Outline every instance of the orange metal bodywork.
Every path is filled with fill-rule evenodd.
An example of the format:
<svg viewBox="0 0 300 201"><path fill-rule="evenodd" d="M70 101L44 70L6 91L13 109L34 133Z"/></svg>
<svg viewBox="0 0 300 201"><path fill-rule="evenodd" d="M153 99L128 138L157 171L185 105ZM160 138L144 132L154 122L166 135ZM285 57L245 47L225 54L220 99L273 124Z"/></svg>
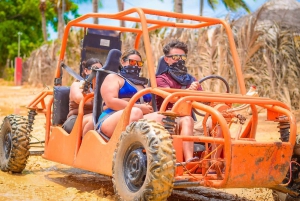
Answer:
<svg viewBox="0 0 300 201"><path fill-rule="evenodd" d="M113 154L120 136L128 124L130 111L136 101L143 95L149 93L155 94L165 99L159 112L166 112L166 107L169 102L176 102L170 112L180 116L189 115L192 107L210 114L217 121L223 132L223 138L216 138L208 136L195 136L185 137L176 135L172 136L174 148L176 152L177 162L183 162L182 141L190 141L219 144L223 146L224 158L226 167L221 179L203 174L186 174L182 167L177 167L175 180L186 179L199 182L199 185L209 186L218 188L231 187L270 187L280 183L288 171L290 158L292 154L296 136L296 120L290 110L284 103L267 98L245 96L246 92L243 76L231 29L225 21L213 18L139 8L133 8L114 14L91 13L82 16L68 23L65 29L59 60L56 70L56 79L61 75L60 62L64 60L68 35L71 27L96 28L106 30L113 30L136 33L135 48L139 46L141 36L145 47L151 87L139 91L129 102L110 140L106 142L96 131L90 130L82 139L82 130L83 108L84 104L88 99L93 97L93 93L86 96L79 106L79 114L72 132L68 134L59 126L52 126L51 121L53 97L46 105L45 100L47 96L52 97L52 91L41 92L27 107L46 114L45 151L43 157L49 160L111 176L112 172L112 166ZM239 87L241 94L230 94L199 91L192 92L180 89L157 88L154 65L150 43L149 32L161 27L191 28L195 29L218 24L223 25L227 33ZM290 124L290 137L288 142L259 142L255 141L258 119L258 115L255 105L268 109L268 120L275 121L279 115L286 115ZM234 139L231 135L227 120L223 117L221 107L219 109L203 104L203 102L216 102L229 105L233 103L250 104L252 109L252 117L245 126L243 132ZM95 17L107 19L140 22L140 28L131 28L83 23L83 21ZM145 14L190 20L197 22L193 24L187 23L179 23L163 20L148 19ZM132 13L138 14L138 17L131 17Z"/></svg>

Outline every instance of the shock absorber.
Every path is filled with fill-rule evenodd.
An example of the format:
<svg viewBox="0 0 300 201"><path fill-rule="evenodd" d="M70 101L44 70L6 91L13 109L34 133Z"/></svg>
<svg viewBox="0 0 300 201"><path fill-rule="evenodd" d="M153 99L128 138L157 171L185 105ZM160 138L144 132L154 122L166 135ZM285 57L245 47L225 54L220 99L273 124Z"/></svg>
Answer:
<svg viewBox="0 0 300 201"><path fill-rule="evenodd" d="M281 188L280 191L284 193L288 194L288 196L286 200L298 200L297 198L299 198L300 194L300 168L299 164L300 160L299 149L299 144L298 144L300 139L298 134L296 138L296 143L294 147L293 153L290 164L290 171L287 172L286 176L282 182ZM290 124L287 117L285 116L280 116L278 119L278 125L280 136L280 140L283 142L287 142L289 139L290 131L289 133L290 125ZM296 198L296 199L289 199L289 197L293 197L292 196Z"/></svg>
<svg viewBox="0 0 300 201"><path fill-rule="evenodd" d="M280 117L279 120L278 125L280 136L280 140L283 142L287 142L289 140L289 136L290 132L289 131L290 127L290 123L289 122L286 118L286 116L282 117Z"/></svg>
<svg viewBox="0 0 300 201"><path fill-rule="evenodd" d="M28 125L27 130L29 135L33 129L33 125L35 118L35 117L37 114L36 110L30 109L28 113Z"/></svg>

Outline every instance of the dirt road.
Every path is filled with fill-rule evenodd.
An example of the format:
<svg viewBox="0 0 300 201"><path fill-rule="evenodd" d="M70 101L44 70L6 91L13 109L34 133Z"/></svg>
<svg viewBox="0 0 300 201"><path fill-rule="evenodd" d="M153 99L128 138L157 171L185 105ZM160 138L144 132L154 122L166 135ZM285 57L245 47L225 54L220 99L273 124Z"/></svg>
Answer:
<svg viewBox="0 0 300 201"><path fill-rule="evenodd" d="M30 156L26 168L22 174L13 174L5 173L0 171L0 201L5 200L63 200L67 201L84 200L115 200L111 179L110 177L104 176L94 173L74 168L68 166L45 160L40 156ZM267 189L227 189L215 190L203 188L190 188L188 191L174 190L172 195L168 200L254 200L269 201L273 200L271 190ZM25 107L43 88L37 88L6 86L0 82L0 122L2 122L4 116L13 113L27 116L27 111ZM34 126L33 137L32 141L42 141L44 136L44 115L37 115ZM265 126L265 132L271 132Z"/></svg>

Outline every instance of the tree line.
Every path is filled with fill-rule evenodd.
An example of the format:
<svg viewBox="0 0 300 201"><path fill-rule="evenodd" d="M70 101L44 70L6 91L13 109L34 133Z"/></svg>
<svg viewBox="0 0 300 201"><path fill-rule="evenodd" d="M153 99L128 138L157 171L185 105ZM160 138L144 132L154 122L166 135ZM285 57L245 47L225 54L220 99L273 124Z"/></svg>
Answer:
<svg viewBox="0 0 300 201"><path fill-rule="evenodd" d="M46 31L43 35L43 28L46 28L46 24L51 25L56 32L58 29L59 10L57 6L61 0L6 0L4 1L0 1L0 71L0 78L2 76L5 66L11 66L8 62L12 61L18 54L18 46L19 45L21 54L20 56L24 58L30 54L34 49L36 49L41 46L46 40L48 38ZM66 1L66 11L63 17L66 23L74 18L79 17L78 10L78 5L70 1ZM20 43L18 43L18 33L22 33Z"/></svg>

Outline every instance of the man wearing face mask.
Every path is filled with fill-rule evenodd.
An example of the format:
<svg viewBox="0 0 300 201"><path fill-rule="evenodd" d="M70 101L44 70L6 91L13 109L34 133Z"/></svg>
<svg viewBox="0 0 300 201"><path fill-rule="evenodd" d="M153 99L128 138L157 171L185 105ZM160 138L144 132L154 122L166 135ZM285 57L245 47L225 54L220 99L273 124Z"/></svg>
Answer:
<svg viewBox="0 0 300 201"><path fill-rule="evenodd" d="M113 73L106 76L101 86L100 92L102 96L104 104L103 105L103 111L98 120L96 127L97 131L102 134L110 138L112 135L122 115L124 110L127 106L130 99L139 91L143 89L147 86L148 80L140 76L140 72L143 67L144 63L141 55L136 49L130 49L122 53L120 60L120 71L118 75ZM142 96L143 101L141 100L135 103L130 112L129 123L136 121L143 118L146 119L154 119L159 122L163 115L158 115L153 113L153 109L151 105L151 94L146 94Z"/></svg>
<svg viewBox="0 0 300 201"><path fill-rule="evenodd" d="M200 85L193 76L187 73L187 67L185 66L185 62L187 58L188 49L186 44L177 40L174 40L164 46L163 50L164 54L164 60L167 64L168 68L165 72L160 75L156 77L158 87L170 88L192 90L202 90ZM193 135L194 121L191 116L184 116L179 119L178 126L180 135L191 136ZM193 156L193 142L183 142L183 149L185 161L192 161L196 159ZM158 109L159 110L163 101L162 97L157 96L156 100ZM172 108L173 104L169 103L167 109Z"/></svg>
<svg viewBox="0 0 300 201"><path fill-rule="evenodd" d="M185 62L187 58L188 49L186 44L178 40L174 40L164 46L163 51L165 56L164 59L169 68L165 72L160 75L156 76L158 87L173 88L177 89L198 90L202 90L200 85L193 76L187 73L187 67L185 66ZM161 97L157 97L157 105L159 109L161 105L163 100ZM173 104L169 104L167 108L171 108Z"/></svg>
<svg viewBox="0 0 300 201"><path fill-rule="evenodd" d="M166 71L156 77L158 87L170 88L192 90L202 90L201 86L198 82L194 77L187 73L187 67L185 66L185 62L187 58L188 49L186 44L177 40L174 40L164 46L163 51L165 55L164 60L167 63L168 67ZM178 126L180 135L192 136L194 133L194 119L190 116L185 116L179 118ZM196 159L193 156L193 142L183 142L183 148L184 156L186 161L192 161ZM222 149L219 149L210 157L215 160L219 158L221 153ZM203 131L202 122L197 122L197 128L198 134L202 135ZM163 101L163 98L158 96L156 100L158 110L159 110ZM222 137L222 132L219 126L216 126L216 132L215 137ZM212 131L212 125L211 118L209 118L206 126L208 131ZM168 109L172 108L173 104L169 103L167 107ZM217 145L213 144L211 146L213 150Z"/></svg>

